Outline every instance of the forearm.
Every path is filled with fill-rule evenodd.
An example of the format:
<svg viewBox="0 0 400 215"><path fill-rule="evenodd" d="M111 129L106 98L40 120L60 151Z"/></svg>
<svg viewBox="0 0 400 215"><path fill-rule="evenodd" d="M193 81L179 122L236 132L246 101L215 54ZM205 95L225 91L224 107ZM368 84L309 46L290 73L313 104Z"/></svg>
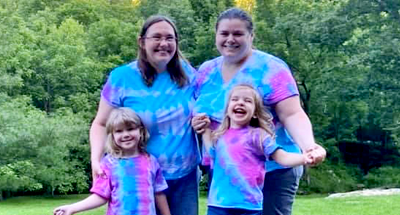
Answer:
<svg viewBox="0 0 400 215"><path fill-rule="evenodd" d="M159 192L155 194L155 197L156 205L159 210L161 214L162 215L171 215L168 204L167 199L165 194L161 192Z"/></svg>
<svg viewBox="0 0 400 215"><path fill-rule="evenodd" d="M94 121L91 127L90 132L90 136L91 156L91 161L94 162L100 162L104 152L104 149L106 137L106 133L105 126L102 125Z"/></svg>
<svg viewBox="0 0 400 215"><path fill-rule="evenodd" d="M90 195L90 196L83 200L78 202L71 205L70 206L71 209L73 213L76 213L92 209L99 207L107 203L107 200L95 194Z"/></svg>
<svg viewBox="0 0 400 215"><path fill-rule="evenodd" d="M303 152L307 151L312 148L316 146L312 129L312 125L307 115L302 111L298 111L298 112L292 114L288 116L281 121L285 128L293 139L296 144L301 148Z"/></svg>
<svg viewBox="0 0 400 215"><path fill-rule="evenodd" d="M278 163L283 166L289 167L293 167L302 165L306 164L306 160L304 155L303 154L291 153L285 151L281 149L277 149L272 156L273 159Z"/></svg>
<svg viewBox="0 0 400 215"><path fill-rule="evenodd" d="M210 128L206 128L203 134L202 135L202 142L204 145L206 152L207 153L209 154L210 150L211 146L212 147L211 130Z"/></svg>

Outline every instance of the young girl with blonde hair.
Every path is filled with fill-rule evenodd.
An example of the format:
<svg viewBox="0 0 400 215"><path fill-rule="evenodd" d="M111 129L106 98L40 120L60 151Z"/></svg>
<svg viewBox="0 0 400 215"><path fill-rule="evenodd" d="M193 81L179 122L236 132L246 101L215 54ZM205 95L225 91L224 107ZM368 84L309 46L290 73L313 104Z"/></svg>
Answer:
<svg viewBox="0 0 400 215"><path fill-rule="evenodd" d="M213 133L209 128L203 135L203 140L207 151L213 160L213 176L209 193L208 206L208 215L262 214L263 194L262 192L265 172L265 163L266 159L275 161L284 166L296 166L308 164L312 162L312 153L302 154L289 153L283 150L275 143L274 136L274 130L271 115L265 111L259 93L250 85L244 84L240 84L232 88L229 94L225 111L225 115L220 126Z"/></svg>
<svg viewBox="0 0 400 215"><path fill-rule="evenodd" d="M146 152L145 149L149 134L138 116L129 108L117 108L112 111L106 125L107 140L106 145L106 154L101 161L101 167L104 172L104 176L96 179L91 190L92 195L85 199L76 203L59 207L54 210L54 215L69 215L99 207L108 202L107 215L127 214L150 215L156 215L156 205L162 215L170 215L169 209L166 198L162 191L168 187L156 158Z"/></svg>

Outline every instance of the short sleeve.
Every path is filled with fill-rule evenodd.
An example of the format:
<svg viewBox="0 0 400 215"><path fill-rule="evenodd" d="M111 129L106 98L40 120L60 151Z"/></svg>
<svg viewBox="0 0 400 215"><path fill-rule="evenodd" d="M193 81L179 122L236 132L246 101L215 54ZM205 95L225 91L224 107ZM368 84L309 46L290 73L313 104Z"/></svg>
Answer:
<svg viewBox="0 0 400 215"><path fill-rule="evenodd" d="M114 107L118 107L122 106L121 98L123 98L124 89L124 81L123 77L122 70L121 68L117 68L111 72L101 92L101 98L108 102L108 104Z"/></svg>
<svg viewBox="0 0 400 215"><path fill-rule="evenodd" d="M102 165L102 169L105 174L105 176L103 177L99 177L95 180L93 185L91 189L90 190L91 193L96 194L103 198L107 200L110 200L111 198L111 176L109 168L105 165Z"/></svg>
<svg viewBox="0 0 400 215"><path fill-rule="evenodd" d="M154 183L153 184L154 192L160 192L167 189L168 187L168 186L164 177L163 177L161 169L157 161L153 156L151 159L153 169L155 173Z"/></svg>
<svg viewBox="0 0 400 215"><path fill-rule="evenodd" d="M270 161L270 157L277 149L281 148L276 144L274 137L273 139L269 134L263 141L262 143L263 149L264 154L268 161L269 159Z"/></svg>
<svg viewBox="0 0 400 215"><path fill-rule="evenodd" d="M279 102L285 99L299 94L296 82L287 64L280 59L270 55L266 60L267 62L267 70L264 74L259 90L261 90L263 95L263 101L265 105L271 105Z"/></svg>

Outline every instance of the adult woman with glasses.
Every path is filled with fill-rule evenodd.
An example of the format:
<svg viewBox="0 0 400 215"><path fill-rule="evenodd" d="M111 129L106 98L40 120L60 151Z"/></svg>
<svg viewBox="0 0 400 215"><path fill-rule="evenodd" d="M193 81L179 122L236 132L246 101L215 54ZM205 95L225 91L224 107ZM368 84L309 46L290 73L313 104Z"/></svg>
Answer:
<svg viewBox="0 0 400 215"><path fill-rule="evenodd" d="M222 121L224 108L227 102L227 93L236 85L244 82L255 87L260 94L264 104L273 113L276 132L276 141L279 146L286 151L299 153L312 151L314 164L322 162L326 154L325 150L319 145L315 143L310 121L300 105L298 88L288 66L279 58L253 48L253 41L254 35L252 18L245 12L235 7L219 14L216 24L216 48L222 56L213 59L202 64L199 69L196 84L198 88L195 93L197 98L195 112L199 113L192 120L192 124L195 130L200 133L204 131L204 127L208 126L210 117L212 127ZM223 208L238 208L248 210L263 210L263 214L270 215L287 215L291 214L292 203L303 171L302 167L291 168L283 167L273 161L266 161L266 170L263 198L253 199L246 199L246 190L233 190L231 198L222 200L217 194L209 196L208 206ZM263 180L258 180L256 185L247 182L251 176L244 174L242 178L236 179L251 186L262 186ZM209 214L230 214L225 211L209 211ZM219 181L224 179L213 177L212 181ZM242 113L238 112L237 117L246 116Z"/></svg>
<svg viewBox="0 0 400 215"><path fill-rule="evenodd" d="M166 191L167 200L172 214L177 215L198 215L198 197L197 166L200 160L197 144L195 140L195 135L190 125L191 109L194 103L192 82L194 78L194 70L180 54L178 46L178 37L176 28L171 20L163 16L152 16L146 20L138 38L139 47L137 60L117 68L111 72L106 83L103 88L97 114L90 129L91 154L92 169L94 178L105 176L100 166L100 160L103 155L103 149L105 141L105 124L112 109L119 107L130 107L137 113L149 131L150 137L147 147L147 151L157 158L169 187Z"/></svg>

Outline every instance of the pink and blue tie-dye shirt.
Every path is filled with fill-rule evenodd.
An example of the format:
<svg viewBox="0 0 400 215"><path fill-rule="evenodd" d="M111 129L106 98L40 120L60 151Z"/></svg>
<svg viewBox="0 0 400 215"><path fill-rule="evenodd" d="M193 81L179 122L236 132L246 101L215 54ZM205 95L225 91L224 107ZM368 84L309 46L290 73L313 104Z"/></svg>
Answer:
<svg viewBox="0 0 400 215"><path fill-rule="evenodd" d="M112 71L101 93L103 99L109 104L114 107L128 107L133 109L141 119L146 127L149 131L150 135L146 150L151 154L156 157L161 167L164 176L167 180L178 179L192 172L200 162L200 155L194 132L190 124L194 102L194 89L193 84L195 76L195 71L186 61L181 61L184 70L188 78L189 84L181 88L173 81L167 71L157 74L152 86L148 87L144 82L136 61L131 63L117 68Z"/></svg>
<svg viewBox="0 0 400 215"><path fill-rule="evenodd" d="M245 83L253 85L261 95L264 104L273 115L276 132L276 143L286 151L291 152L300 153L300 148L294 142L280 122L274 110L269 107L285 99L299 94L296 83L289 68L281 59L266 53L257 50L253 50L252 54L237 73L230 81L226 82L222 79L221 71L223 60L223 56L213 59L202 64L199 69L196 79L196 89L195 93L196 103L194 110L194 114L201 113L206 113L211 119L214 122L220 123L223 118L228 94L234 86L241 83ZM274 161L266 161L266 167L269 172L275 169L287 168L278 164Z"/></svg>
<svg viewBox="0 0 400 215"><path fill-rule="evenodd" d="M163 191L168 187L156 159L150 155L142 154L138 156L129 158L114 158L108 154L101 160L101 166L106 176L105 178L99 178L95 181L93 186L90 191L100 196L108 201L107 215L137 214L138 215L156 215L155 202L155 193Z"/></svg>
<svg viewBox="0 0 400 215"><path fill-rule="evenodd" d="M279 147L269 135L263 140L261 140L261 129L248 126L243 128L235 129L231 128L224 133L218 140L216 144L211 148L210 153L214 165L213 172L213 176L210 188L208 202L209 206L228 208L237 208L251 210L262 210L263 195L262 191L263 187L265 171L265 167L264 163Z"/></svg>

